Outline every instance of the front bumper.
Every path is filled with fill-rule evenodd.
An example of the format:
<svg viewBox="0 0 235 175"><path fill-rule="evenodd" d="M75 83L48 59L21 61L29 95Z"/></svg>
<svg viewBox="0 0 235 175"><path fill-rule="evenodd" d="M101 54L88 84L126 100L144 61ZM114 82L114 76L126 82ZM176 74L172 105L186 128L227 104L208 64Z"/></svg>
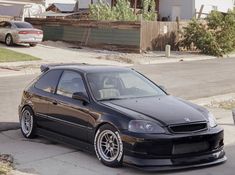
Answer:
<svg viewBox="0 0 235 175"><path fill-rule="evenodd" d="M161 171L179 169L191 168L212 165L222 163L226 161L226 157L223 148L223 130L219 127L218 127L202 132L198 133L186 134L172 134L150 135L145 135L135 134L127 132L122 132L122 137L124 148L124 155L123 162L128 165L146 170L153 171Z"/></svg>

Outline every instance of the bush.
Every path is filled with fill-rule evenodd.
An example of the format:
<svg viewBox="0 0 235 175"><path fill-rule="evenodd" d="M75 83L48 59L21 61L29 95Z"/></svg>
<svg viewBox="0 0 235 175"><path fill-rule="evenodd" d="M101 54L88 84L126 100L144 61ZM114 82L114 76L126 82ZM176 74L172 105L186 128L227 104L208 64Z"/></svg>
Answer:
<svg viewBox="0 0 235 175"><path fill-rule="evenodd" d="M208 16L205 20L206 20L206 22L202 22L195 20L195 19L190 22L188 26L184 28L183 37L184 38L181 43L183 47L190 49L192 45L199 49L202 53L210 55L218 56L222 56L229 53L233 51L235 47L235 14L233 11L229 11L228 14L224 15L221 13L216 11L212 11Z"/></svg>
<svg viewBox="0 0 235 175"><path fill-rule="evenodd" d="M117 0L116 6L112 7L107 3L101 0L99 0L98 3L92 4L89 7L90 14L90 18L94 20L98 20L123 21L137 21L139 18L130 7L130 2L127 0ZM143 9L141 12L143 16L143 19L146 20L151 21L156 19L155 5L155 1L153 0L142 0L143 5Z"/></svg>

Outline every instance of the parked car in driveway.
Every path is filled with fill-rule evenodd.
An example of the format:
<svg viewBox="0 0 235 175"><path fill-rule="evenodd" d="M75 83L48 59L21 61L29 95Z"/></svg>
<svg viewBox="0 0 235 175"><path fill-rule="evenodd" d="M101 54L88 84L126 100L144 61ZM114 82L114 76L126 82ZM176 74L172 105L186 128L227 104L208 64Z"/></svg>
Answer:
<svg viewBox="0 0 235 175"><path fill-rule="evenodd" d="M33 47L37 45L38 43L42 42L43 36L43 31L38 29L35 29L30 23L18 21L2 21L4 22L0 22L0 41L5 43L7 46L11 46L14 44L18 44L23 43L28 44Z"/></svg>
<svg viewBox="0 0 235 175"><path fill-rule="evenodd" d="M213 115L204 108L178 98L171 96L150 80L135 70L128 68L109 66L73 65L45 65L41 67L42 74L35 80L24 90L21 103L19 107L19 117L22 134L27 138L33 138L38 135L57 141L67 143L88 151L94 152L99 160L107 166L116 167L124 164L148 170L162 170L187 168L218 164L226 161L225 153L223 149L224 145L223 139L224 139L223 129L217 125L216 120Z"/></svg>

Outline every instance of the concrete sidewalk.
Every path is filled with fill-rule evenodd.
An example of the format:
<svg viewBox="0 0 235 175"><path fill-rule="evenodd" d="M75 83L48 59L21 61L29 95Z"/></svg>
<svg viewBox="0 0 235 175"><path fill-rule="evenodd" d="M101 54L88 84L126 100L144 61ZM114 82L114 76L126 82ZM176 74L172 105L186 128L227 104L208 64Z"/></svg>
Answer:
<svg viewBox="0 0 235 175"><path fill-rule="evenodd" d="M22 137L20 130L13 130L0 133L0 152L3 154L9 154L13 155L15 162L15 167L16 171L12 172L14 175L18 175L22 173L34 175L38 174L43 175L105 175L123 175L146 174L148 173L134 169L126 167L119 168L117 169L113 168L109 168L103 165L97 160L95 156L76 150L64 145L51 142L47 140L42 138L38 138L33 140L28 140ZM190 175L207 175L211 174L216 175L233 175L234 171L235 162L232 160L235 156L235 152L233 151L235 147L235 136L234 138L235 128L232 118L231 111L228 111L220 109L210 109L215 115L218 120L218 122L225 130L225 149L227 153L229 159L227 163L222 165L205 168L190 170ZM189 174L189 171L181 171L179 172L167 172L163 174L168 174L185 175Z"/></svg>

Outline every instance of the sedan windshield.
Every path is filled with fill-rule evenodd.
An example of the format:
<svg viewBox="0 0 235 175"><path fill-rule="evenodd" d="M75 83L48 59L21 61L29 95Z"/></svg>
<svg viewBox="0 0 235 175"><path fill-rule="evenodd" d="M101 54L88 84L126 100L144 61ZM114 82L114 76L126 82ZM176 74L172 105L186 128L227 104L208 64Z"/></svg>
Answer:
<svg viewBox="0 0 235 175"><path fill-rule="evenodd" d="M17 27L15 28L32 28L34 27L30 24L25 22L16 22L13 24Z"/></svg>
<svg viewBox="0 0 235 175"><path fill-rule="evenodd" d="M136 72L132 71L126 71L122 72L113 72L97 73L93 73L87 74L88 82L92 92L96 100L115 100L131 98L151 97L155 96L166 95L162 90L153 83L141 75Z"/></svg>

